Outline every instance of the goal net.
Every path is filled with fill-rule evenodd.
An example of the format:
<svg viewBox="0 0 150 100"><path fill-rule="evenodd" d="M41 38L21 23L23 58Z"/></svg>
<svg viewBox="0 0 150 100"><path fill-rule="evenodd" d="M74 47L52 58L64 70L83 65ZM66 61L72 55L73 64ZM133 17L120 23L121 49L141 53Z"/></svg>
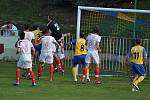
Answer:
<svg viewBox="0 0 150 100"><path fill-rule="evenodd" d="M145 46L148 52L149 50L150 38L150 18L149 20L150 14L150 10L145 10L125 9L108 8L94 7L90 7L80 6L78 7L77 26L77 39L79 36L80 32L83 32L87 34L91 32L94 26L98 26L100 30L100 31L99 35L102 36L102 53L100 54L101 62L100 67L101 65L102 70L104 70L108 72L112 75L116 75L120 74L122 75L123 73L127 74L131 71L129 66L125 64L125 57L128 51L134 43L134 39L137 38L141 38L142 40L143 46ZM146 67L146 71L148 75L149 73L150 68L149 63ZM149 51L148 53L149 56Z"/></svg>

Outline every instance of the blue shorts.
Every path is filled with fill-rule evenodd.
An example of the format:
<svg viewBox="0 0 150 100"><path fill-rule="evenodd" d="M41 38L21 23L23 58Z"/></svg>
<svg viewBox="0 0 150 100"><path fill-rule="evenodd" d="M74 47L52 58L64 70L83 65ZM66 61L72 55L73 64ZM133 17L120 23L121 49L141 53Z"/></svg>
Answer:
<svg viewBox="0 0 150 100"><path fill-rule="evenodd" d="M82 63L84 66L86 64L85 60L86 54L83 55L75 56L74 55L73 61L73 65L76 66L78 64Z"/></svg>
<svg viewBox="0 0 150 100"><path fill-rule="evenodd" d="M41 52L41 44L37 44L39 45L34 45L35 50L39 52Z"/></svg>
<svg viewBox="0 0 150 100"><path fill-rule="evenodd" d="M145 73L145 69L143 64L139 64L131 63L133 73L141 76L142 75L143 77Z"/></svg>

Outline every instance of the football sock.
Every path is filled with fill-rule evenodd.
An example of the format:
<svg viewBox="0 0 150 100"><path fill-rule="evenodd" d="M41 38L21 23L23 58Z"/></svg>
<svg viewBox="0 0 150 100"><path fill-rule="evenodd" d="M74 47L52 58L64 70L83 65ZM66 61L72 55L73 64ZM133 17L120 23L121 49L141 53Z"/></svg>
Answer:
<svg viewBox="0 0 150 100"><path fill-rule="evenodd" d="M57 57L56 59L55 57L55 62L57 65L61 65L60 59Z"/></svg>
<svg viewBox="0 0 150 100"><path fill-rule="evenodd" d="M20 68L17 68L16 71L16 82L19 82L20 78Z"/></svg>
<svg viewBox="0 0 150 100"><path fill-rule="evenodd" d="M99 80L100 70L101 69L97 66L95 66L95 72L94 70L95 74L96 81Z"/></svg>
<svg viewBox="0 0 150 100"><path fill-rule="evenodd" d="M145 77L144 76L140 76L134 83L137 85L139 83L143 81Z"/></svg>
<svg viewBox="0 0 150 100"><path fill-rule="evenodd" d="M134 77L133 82L133 83L137 80L139 76L138 75Z"/></svg>
<svg viewBox="0 0 150 100"><path fill-rule="evenodd" d="M65 66L63 62L61 62L61 71L64 72L64 70Z"/></svg>
<svg viewBox="0 0 150 100"><path fill-rule="evenodd" d="M53 64L50 64L49 77L51 82L53 79L53 70L54 72Z"/></svg>
<svg viewBox="0 0 150 100"><path fill-rule="evenodd" d="M30 74L32 79L32 83L35 83L35 76L33 71L31 70L30 69Z"/></svg>
<svg viewBox="0 0 150 100"><path fill-rule="evenodd" d="M87 76L86 76L88 80L89 78L89 67L87 70Z"/></svg>
<svg viewBox="0 0 150 100"><path fill-rule="evenodd" d="M88 68L86 67L84 67L82 79L84 80L86 78L87 74L87 72Z"/></svg>
<svg viewBox="0 0 150 100"><path fill-rule="evenodd" d="M43 69L42 65L40 65L38 69L38 76L39 78L41 74L43 70Z"/></svg>
<svg viewBox="0 0 150 100"><path fill-rule="evenodd" d="M76 78L77 80L77 71L76 67L73 67L72 70L72 74L75 80Z"/></svg>

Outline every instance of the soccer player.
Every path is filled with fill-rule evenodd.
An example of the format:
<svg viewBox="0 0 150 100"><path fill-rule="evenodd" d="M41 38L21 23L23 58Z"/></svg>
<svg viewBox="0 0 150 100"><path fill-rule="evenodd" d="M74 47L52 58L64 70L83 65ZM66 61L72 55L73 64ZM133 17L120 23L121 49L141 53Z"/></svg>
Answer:
<svg viewBox="0 0 150 100"><path fill-rule="evenodd" d="M100 84L101 82L99 78L100 74L99 59L98 51L100 51L100 47L99 44L101 40L101 37L97 34L99 31L97 27L94 27L93 32L94 33L90 33L87 37L86 39L87 41L87 51L86 60L86 64L83 71L82 82L82 84L85 84L85 80L87 75L87 72L89 68L90 64L92 60L95 62L95 84Z"/></svg>
<svg viewBox="0 0 150 100"><path fill-rule="evenodd" d="M55 71L59 70L58 69L57 67L59 67L59 69L63 74L65 70L64 60L65 56L64 45L64 38L70 35L70 33L64 33L63 35L62 33L62 37L58 40L59 45L60 45L57 49L57 54L59 58L58 58L55 60L54 58L54 63L53 63L55 66ZM59 61L60 61L60 66L59 64L58 60ZM60 59L61 60L59 60L59 59ZM57 64L56 62L57 61Z"/></svg>
<svg viewBox="0 0 150 100"><path fill-rule="evenodd" d="M59 46L59 45L55 39L53 38L55 37L49 36L49 32L47 27L45 27L44 29L43 27L42 34L43 36L41 38L42 47L41 48L41 53L39 58L40 64L38 70L38 81L40 78L41 74L43 70L43 67L45 63L48 64L49 64L49 80L52 81L53 79L53 70L54 72L53 65L53 61L54 49L55 45L58 46Z"/></svg>
<svg viewBox="0 0 150 100"><path fill-rule="evenodd" d="M78 68L78 64L80 64L80 61L84 66L85 64L85 58L87 53L86 46L86 40L84 38L84 33L80 33L80 37L81 38L77 39L78 40L71 43L75 44L75 55L73 59L73 65L72 72L74 79L75 83L77 80Z"/></svg>
<svg viewBox="0 0 150 100"><path fill-rule="evenodd" d="M41 36L41 31L39 26L38 25L34 25L33 27L33 31L32 31L34 34L35 40L33 45L34 45L35 50L35 54L34 61L38 61L37 60L41 51L41 41L40 43L39 39Z"/></svg>
<svg viewBox="0 0 150 100"><path fill-rule="evenodd" d="M138 91L139 89L138 84L144 80L146 74L145 73L144 65L142 64L146 64L147 58L147 54L146 49L142 46L141 45L141 41L140 39L136 39L136 45L132 47L130 51L128 52L127 57L127 61L131 61L130 64L132 68L132 70L135 75L134 80L133 78L132 85L133 83L132 91L135 91L133 90Z"/></svg>
<svg viewBox="0 0 150 100"><path fill-rule="evenodd" d="M48 16L48 22L47 26L51 33L51 37L52 36L58 41L62 36L61 30L60 27L56 21L54 20L53 19L49 14Z"/></svg>
<svg viewBox="0 0 150 100"><path fill-rule="evenodd" d="M62 73L64 73L64 67L65 69L64 60L65 56L64 51L64 39L63 38L58 42L59 44L59 46L57 51L58 55L58 56L60 60L61 65L60 68L59 68Z"/></svg>
<svg viewBox="0 0 150 100"><path fill-rule="evenodd" d="M16 83L13 85L19 85L20 83L20 68L26 69L30 74L32 79L32 86L35 86L36 85L34 76L34 72L32 70L32 61L31 57L32 59L31 50L34 57L35 51L35 50L32 43L28 40L25 39L25 33L22 31L19 35L20 39L17 44L17 53L20 53L20 57L18 63L17 62L16 77Z"/></svg>
<svg viewBox="0 0 150 100"><path fill-rule="evenodd" d="M25 39L28 40L34 44L35 42L35 40L34 33L29 30L29 27L26 23L24 26ZM21 76L27 77L29 80L31 77L29 71L25 69L24 72L25 73Z"/></svg>
<svg viewBox="0 0 150 100"><path fill-rule="evenodd" d="M56 41L58 42L59 39L61 39L62 35L60 27L58 23L49 15L48 16L48 21L47 26L50 32L50 35L55 38ZM57 68L57 67L60 68L61 66L61 62L58 56L57 52L55 52L54 55L54 64L56 67L55 66L55 71L59 70ZM57 49L56 47L55 50Z"/></svg>

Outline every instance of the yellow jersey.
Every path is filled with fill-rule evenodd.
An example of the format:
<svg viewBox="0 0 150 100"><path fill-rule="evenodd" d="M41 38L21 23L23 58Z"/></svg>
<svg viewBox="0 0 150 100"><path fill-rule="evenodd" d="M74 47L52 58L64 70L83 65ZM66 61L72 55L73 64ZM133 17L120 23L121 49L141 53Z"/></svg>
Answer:
<svg viewBox="0 0 150 100"><path fill-rule="evenodd" d="M78 38L80 39L77 39L75 47L75 55L78 55L87 54L86 45L86 40L82 38Z"/></svg>
<svg viewBox="0 0 150 100"><path fill-rule="evenodd" d="M128 56L130 57L131 55L131 62L135 63L136 64L143 64L144 58L147 58L147 53L144 47L139 45L134 46L132 47L130 52L128 52Z"/></svg>
<svg viewBox="0 0 150 100"><path fill-rule="evenodd" d="M36 30L31 32L35 33L34 34L35 38L35 44L39 44L40 43L38 39L39 39L40 35L40 30Z"/></svg>

